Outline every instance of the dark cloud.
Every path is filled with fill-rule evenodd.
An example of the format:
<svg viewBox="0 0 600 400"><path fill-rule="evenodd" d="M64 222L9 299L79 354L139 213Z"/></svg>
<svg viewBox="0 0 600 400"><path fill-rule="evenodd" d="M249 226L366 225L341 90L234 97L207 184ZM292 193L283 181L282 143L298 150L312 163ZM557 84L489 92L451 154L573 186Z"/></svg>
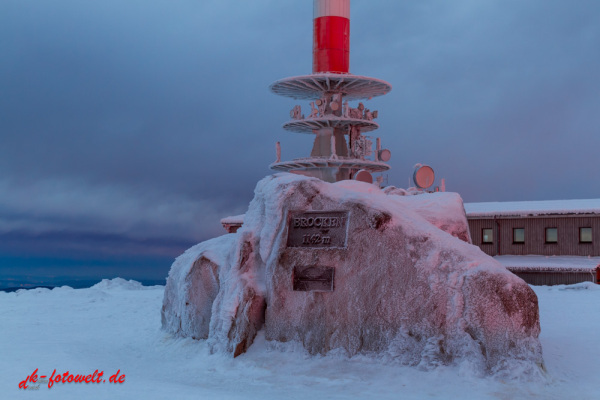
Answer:
<svg viewBox="0 0 600 400"><path fill-rule="evenodd" d="M380 13L382 21L363 30L355 24L353 33L370 56L358 61L362 70L373 59L388 59L377 67L379 74L394 83L394 90L386 99L398 110L396 119L382 119L383 133L393 125L396 131L393 136L383 134L389 147L403 151L399 158L394 156L390 179L405 182L412 162L428 162L447 179L448 187L461 193L467 201L548 199L598 196L600 189L592 183L600 168L586 161L592 159L600 140L597 134L600 118L593 110L600 106L600 82L595 78L600 62L600 54L591 50L600 44L600 30L594 22L600 13L598 4L591 2L573 4L560 1L540 2L495 2L463 1L447 3L421 2L417 5L394 7L389 1L383 6L402 11L399 22L392 24L399 15ZM364 53L355 46L353 56ZM585 171L575 165L586 165Z"/></svg>
<svg viewBox="0 0 600 400"><path fill-rule="evenodd" d="M141 254L147 257L173 258L173 254L179 254L193 245L193 241L167 236L163 237L142 239L120 234L111 234L71 231L51 231L36 233L29 231L12 231L8 233L0 234L0 251L5 255L17 256L25 254L29 257L39 257L66 258L84 260L92 258L106 259L131 258Z"/></svg>
<svg viewBox="0 0 600 400"><path fill-rule="evenodd" d="M275 158L274 143L281 140L284 159L307 155L311 147L311 136L285 132L280 128L296 102L270 94L267 86L278 78L311 73L312 9L310 2L254 1L105 1L101 2L10 0L0 3L0 190L0 234L21 237L22 243L36 247L35 242L18 235L83 234L82 243L93 243L95 235L117 235L124 248L154 254L146 240L174 240L184 244L220 234L219 218L245 211L256 181L270 173L268 166ZM600 82L596 73L600 68L600 5L595 1L404 1L352 2L351 72L387 80L395 87L389 95L371 100L368 107L380 111L378 135L393 154L387 183L406 187L415 162L428 163L467 201L520 200L600 197L600 188L594 181L600 172L595 153L600 144Z"/></svg>

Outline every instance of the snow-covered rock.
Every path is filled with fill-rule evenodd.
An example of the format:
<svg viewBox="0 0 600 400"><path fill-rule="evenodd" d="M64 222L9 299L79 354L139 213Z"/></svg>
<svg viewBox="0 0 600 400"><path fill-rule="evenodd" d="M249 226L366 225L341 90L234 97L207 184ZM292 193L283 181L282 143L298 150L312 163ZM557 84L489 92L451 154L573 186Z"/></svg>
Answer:
<svg viewBox="0 0 600 400"><path fill-rule="evenodd" d="M468 243L472 243L467 219L461 197L457 193L443 192L430 193L424 192L415 192L420 195L405 196L402 200L402 204L421 216L429 222L440 229ZM401 190L393 187L386 187L385 193L391 196L403 196Z"/></svg>
<svg viewBox="0 0 600 400"><path fill-rule="evenodd" d="M132 280L128 280L118 277L113 279L103 279L98 283L92 286L92 288L100 290L110 290L114 289L129 290L145 290L149 288L144 286L140 282Z"/></svg>
<svg viewBox="0 0 600 400"><path fill-rule="evenodd" d="M196 245L178 258L169 273L162 310L163 328L178 335L208 339L214 351L225 351L237 356L251 345L257 331L263 327L267 341L298 341L313 355L341 348L349 355L385 353L405 363L425 368L465 360L480 371L495 371L514 367L516 363L533 370L542 365L537 297L530 287L476 247L470 244L462 201L457 194L444 193L403 196L360 182L326 183L317 179L288 174L275 174L259 182L240 231Z"/></svg>

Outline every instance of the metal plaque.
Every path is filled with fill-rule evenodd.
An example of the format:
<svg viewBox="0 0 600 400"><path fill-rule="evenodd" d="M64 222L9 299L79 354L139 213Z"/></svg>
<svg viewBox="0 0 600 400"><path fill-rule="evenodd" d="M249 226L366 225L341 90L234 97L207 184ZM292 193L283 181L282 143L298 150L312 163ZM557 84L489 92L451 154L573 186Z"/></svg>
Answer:
<svg viewBox="0 0 600 400"><path fill-rule="evenodd" d="M310 266L309 267L303 266L297 266L294 268L293 283L293 291L313 291L330 292L334 290L334 267Z"/></svg>
<svg viewBox="0 0 600 400"><path fill-rule="evenodd" d="M293 247L320 248L345 248L347 239L348 211L325 211L321 212L290 212L288 230L288 234L287 247Z"/></svg>

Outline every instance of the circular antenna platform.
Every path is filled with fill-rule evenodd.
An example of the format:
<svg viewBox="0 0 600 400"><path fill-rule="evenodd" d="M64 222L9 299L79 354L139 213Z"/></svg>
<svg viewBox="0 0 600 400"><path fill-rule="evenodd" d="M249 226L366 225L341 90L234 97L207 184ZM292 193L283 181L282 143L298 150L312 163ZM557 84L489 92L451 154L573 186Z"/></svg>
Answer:
<svg viewBox="0 0 600 400"><path fill-rule="evenodd" d="M324 93L342 93L346 100L350 100L367 99L373 97L387 94L392 88L390 84L382 80L368 77L349 74L321 73L309 75L286 78L279 80L270 85L270 90L276 94L300 100L307 100L320 99Z"/></svg>
<svg viewBox="0 0 600 400"><path fill-rule="evenodd" d="M413 180L416 186L421 189L426 189L430 187L434 184L435 177L434 170L430 166L418 164L414 172L413 176Z"/></svg>
<svg viewBox="0 0 600 400"><path fill-rule="evenodd" d="M361 170L360 170L355 174L353 178L354 180L368 183L372 184L373 182L373 177L369 171L363 169Z"/></svg>
<svg viewBox="0 0 600 400"><path fill-rule="evenodd" d="M376 173L386 171L390 169L389 165L382 162L378 162L367 160L338 156L337 158L325 157L314 157L294 159L290 161L276 162L271 164L270 168L277 171L283 171L287 172L318 169L327 168L344 168L358 170L364 170Z"/></svg>
<svg viewBox="0 0 600 400"><path fill-rule="evenodd" d="M313 131L325 128L338 128L347 130L349 126L359 127L361 132L369 132L378 129L379 125L372 121L329 116L326 118L308 118L297 120L292 120L284 124L283 128L289 131L301 133L313 133Z"/></svg>

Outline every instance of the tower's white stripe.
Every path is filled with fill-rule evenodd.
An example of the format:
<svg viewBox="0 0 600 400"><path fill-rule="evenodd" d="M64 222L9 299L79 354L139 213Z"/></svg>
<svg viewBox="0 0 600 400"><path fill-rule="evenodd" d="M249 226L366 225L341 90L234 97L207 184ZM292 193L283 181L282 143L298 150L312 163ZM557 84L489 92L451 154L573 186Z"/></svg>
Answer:
<svg viewBox="0 0 600 400"><path fill-rule="evenodd" d="M350 0L314 0L314 18L329 16L337 16L346 18L350 19Z"/></svg>

